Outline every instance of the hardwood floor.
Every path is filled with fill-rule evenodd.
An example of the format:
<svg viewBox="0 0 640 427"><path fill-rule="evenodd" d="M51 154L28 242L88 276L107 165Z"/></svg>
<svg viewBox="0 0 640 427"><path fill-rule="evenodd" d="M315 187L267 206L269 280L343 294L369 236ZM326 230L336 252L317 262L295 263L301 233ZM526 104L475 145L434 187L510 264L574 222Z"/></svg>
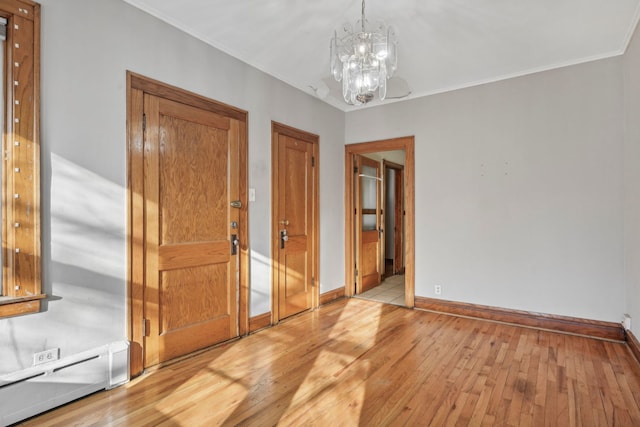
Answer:
<svg viewBox="0 0 640 427"><path fill-rule="evenodd" d="M567 335L408 309L354 298L341 300L287 320L276 326L144 375L121 387L96 394L25 422L24 426L77 425L155 425L178 426L211 425L367 425L481 425L640 426L640 367L625 344Z"/></svg>

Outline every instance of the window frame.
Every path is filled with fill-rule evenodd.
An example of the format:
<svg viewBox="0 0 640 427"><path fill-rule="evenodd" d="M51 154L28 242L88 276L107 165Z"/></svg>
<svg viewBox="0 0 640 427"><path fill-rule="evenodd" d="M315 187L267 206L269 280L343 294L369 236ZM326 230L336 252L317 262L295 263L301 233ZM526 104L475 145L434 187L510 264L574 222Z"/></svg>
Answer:
<svg viewBox="0 0 640 427"><path fill-rule="evenodd" d="M41 308L41 301L47 296L42 293L41 268L41 245L40 232L41 222L40 199L40 126L39 122L40 100L40 4L30 0L0 0L0 16L7 18L7 31L4 61L4 79L5 107L3 136L2 199L2 293L0 297L0 318L38 312Z"/></svg>

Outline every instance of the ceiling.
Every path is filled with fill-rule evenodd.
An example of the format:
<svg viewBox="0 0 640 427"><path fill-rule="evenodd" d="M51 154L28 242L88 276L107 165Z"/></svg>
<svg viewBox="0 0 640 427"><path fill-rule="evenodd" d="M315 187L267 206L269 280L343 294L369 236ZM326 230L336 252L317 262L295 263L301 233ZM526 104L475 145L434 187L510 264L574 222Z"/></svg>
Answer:
<svg viewBox="0 0 640 427"><path fill-rule="evenodd" d="M640 17L640 0L367 0L366 16L369 21L383 20L395 28L398 41L398 69L390 84L387 102L420 97L597 59L623 54ZM334 31L346 22L354 23L360 16L362 0L182 0L124 0L129 3L229 54L297 88L316 96L345 111L361 108L348 105L342 100L341 85L330 77L329 62L329 41ZM372 101L368 106L377 105L380 101Z"/></svg>

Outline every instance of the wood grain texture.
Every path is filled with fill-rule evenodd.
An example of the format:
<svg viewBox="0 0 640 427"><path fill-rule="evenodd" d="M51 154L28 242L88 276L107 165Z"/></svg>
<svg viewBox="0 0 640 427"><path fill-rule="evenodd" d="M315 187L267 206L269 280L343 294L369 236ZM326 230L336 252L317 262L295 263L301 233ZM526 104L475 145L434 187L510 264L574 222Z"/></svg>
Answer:
<svg viewBox="0 0 640 427"><path fill-rule="evenodd" d="M141 321L144 316L143 306L144 286L144 192L143 166L144 162L143 149L144 145L143 118L143 100L144 94L141 90L132 88L130 80L131 76L127 73L127 130L128 152L128 214L127 229L129 238L127 263L128 273L128 336L130 343L130 374L135 375L142 372L144 368L143 351L143 334Z"/></svg>
<svg viewBox="0 0 640 427"><path fill-rule="evenodd" d="M131 72L127 72L127 130L129 165L128 201L129 219L129 260L129 338L131 342L130 372L133 377L143 371L144 339L142 333L144 314L144 277L146 267L159 267L152 262L149 266L144 257L144 214L145 192L144 183L145 173L143 131L144 94L163 98L161 105L164 113L180 117L188 122L217 126L227 129L232 138L238 140L237 148L231 150L232 161L240 163L238 178L228 186L234 198L242 201L242 207L233 219L238 221L239 259L230 276L239 275L238 300L230 303L229 307L238 305L238 318L230 322L234 333L247 334L249 325L248 310L249 253L248 248L247 169L248 165L247 112ZM217 117L197 111L201 109L217 115ZM228 233L224 232L224 241L228 242ZM166 100L179 103L181 108L175 108L175 104ZM173 218L172 222L179 225L179 219ZM153 126L150 126L149 132L154 132ZM190 232L183 229L181 233ZM187 113L183 108L188 106ZM216 198L208 194L208 198Z"/></svg>
<svg viewBox="0 0 640 427"><path fill-rule="evenodd" d="M640 342L631 331L627 330L625 332L625 338L631 352L639 363L640 363Z"/></svg>
<svg viewBox="0 0 640 427"><path fill-rule="evenodd" d="M248 119L248 113L244 110L207 98L195 93L163 83L159 81L128 71L132 87L143 91L144 93L153 95L219 114L226 117L238 120L246 123Z"/></svg>
<svg viewBox="0 0 640 427"><path fill-rule="evenodd" d="M23 426L83 425L377 425L552 426L629 426L640 425L640 368L625 344L422 311L357 299L344 299L287 320L230 344L226 344L146 374L119 388L101 392L24 422Z"/></svg>
<svg viewBox="0 0 640 427"><path fill-rule="evenodd" d="M260 315L254 316L249 319L249 334L265 328L271 325L271 312L267 312Z"/></svg>
<svg viewBox="0 0 640 427"><path fill-rule="evenodd" d="M239 199L239 137L237 121L222 117L218 114L151 95L144 95L144 110L147 121L144 145L145 254L144 314L150 325L145 338L145 368L238 336L237 306L238 270L238 256L231 253L230 234L237 234L231 223L240 223L238 210L230 207L230 201Z"/></svg>
<svg viewBox="0 0 640 427"><path fill-rule="evenodd" d="M320 297L320 305L324 305L334 301L345 297L345 294L344 287L341 287L321 294Z"/></svg>
<svg viewBox="0 0 640 427"><path fill-rule="evenodd" d="M40 307L40 302L27 303L21 298L26 297L33 299L40 298L42 290L41 277L41 258L40 163L40 7L37 3L14 0L2 0L0 4L0 14L8 19L6 48L3 60L5 72L5 120L3 144L2 191L2 228L3 274L1 295L13 299L14 307L0 309L0 317L10 316L34 312L34 307Z"/></svg>
<svg viewBox="0 0 640 427"><path fill-rule="evenodd" d="M416 308L451 314L459 315L514 324L524 326L582 335L599 338L621 341L625 339L624 331L620 324L615 323L539 313L501 308L421 297L416 297Z"/></svg>
<svg viewBox="0 0 640 427"><path fill-rule="evenodd" d="M161 270L168 270L182 268L185 266L201 266L211 264L228 262L230 258L230 251L231 243L227 240L215 242L185 243L163 245L158 248L158 268Z"/></svg>
<svg viewBox="0 0 640 427"><path fill-rule="evenodd" d="M40 5L36 2L25 0L0 0L0 10L6 13L21 17L25 19L32 20L36 19L35 15L39 12Z"/></svg>
<svg viewBox="0 0 640 427"><path fill-rule="evenodd" d="M239 327L239 335L242 336L249 333L249 301L250 255L249 235L248 182L248 125L247 121L237 121L237 129L239 137L238 153L239 159L239 197L242 202L242 206L239 211L239 223L245 225L238 228L238 234L240 254L239 259L239 274L240 279L238 319Z"/></svg>
<svg viewBox="0 0 640 427"><path fill-rule="evenodd" d="M309 308L317 307L319 303L319 209L318 185L319 181L318 153L319 137L315 135L272 121L272 215L271 236L272 316L274 322ZM287 232L288 239L282 249L280 243L280 233L284 228Z"/></svg>

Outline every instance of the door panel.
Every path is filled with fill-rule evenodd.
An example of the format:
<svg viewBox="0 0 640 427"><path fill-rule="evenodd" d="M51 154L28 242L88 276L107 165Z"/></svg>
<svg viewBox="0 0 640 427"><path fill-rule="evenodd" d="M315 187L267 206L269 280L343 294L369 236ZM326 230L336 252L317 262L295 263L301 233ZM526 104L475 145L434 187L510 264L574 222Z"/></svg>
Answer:
<svg viewBox="0 0 640 427"><path fill-rule="evenodd" d="M237 298L238 255L231 255L231 222L239 222L239 210L230 207L230 201L238 199L239 171L238 157L239 125L237 121L201 109L145 94L145 113L147 120L144 147L145 163L144 188L145 192L146 260L144 310L149 327L145 341L145 367L233 338L238 335Z"/></svg>
<svg viewBox="0 0 640 427"><path fill-rule="evenodd" d="M366 157L358 156L357 160L359 176L356 181L358 188L356 192L359 196L357 213L358 233L359 250L358 275L360 279L360 292L364 292L380 284L383 265L381 261L382 253L382 244L381 235L382 231L381 218L381 169L379 163Z"/></svg>
<svg viewBox="0 0 640 427"><path fill-rule="evenodd" d="M404 197L403 188L404 190L403 176L404 168L399 169L395 169L395 184L394 217L394 255L393 270L394 274L404 273L404 261L403 257L404 249L404 216L403 201Z"/></svg>
<svg viewBox="0 0 640 427"><path fill-rule="evenodd" d="M315 289L313 285L314 275L315 252L314 243L315 218L314 214L315 198L313 155L314 157L314 143L276 132L274 136L274 175L276 187L274 191L274 254L275 266L274 283L275 315L277 321L312 307ZM287 236L282 239L284 232Z"/></svg>

